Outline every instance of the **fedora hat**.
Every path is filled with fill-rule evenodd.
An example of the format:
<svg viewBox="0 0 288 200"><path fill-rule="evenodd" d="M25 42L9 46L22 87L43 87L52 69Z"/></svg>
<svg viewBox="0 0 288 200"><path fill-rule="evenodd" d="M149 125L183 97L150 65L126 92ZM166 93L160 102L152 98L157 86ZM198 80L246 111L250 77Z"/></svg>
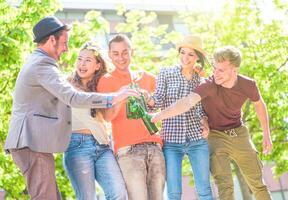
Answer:
<svg viewBox="0 0 288 200"><path fill-rule="evenodd" d="M66 28L68 30L71 28L65 24L62 23L59 19L54 16L48 16L39 21L33 28L34 38L33 42L39 43L40 41L46 37Z"/></svg>
<svg viewBox="0 0 288 200"><path fill-rule="evenodd" d="M202 40L199 36L193 35L189 35L182 38L182 39L177 45L176 47L178 51L179 51L181 47L187 47L198 51L204 55L207 53L203 50L202 44Z"/></svg>

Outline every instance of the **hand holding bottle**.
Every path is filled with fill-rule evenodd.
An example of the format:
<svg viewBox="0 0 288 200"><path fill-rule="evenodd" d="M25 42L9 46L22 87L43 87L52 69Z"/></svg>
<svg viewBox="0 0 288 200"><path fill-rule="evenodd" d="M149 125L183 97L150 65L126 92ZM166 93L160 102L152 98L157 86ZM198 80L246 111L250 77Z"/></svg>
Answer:
<svg viewBox="0 0 288 200"><path fill-rule="evenodd" d="M151 135L156 133L157 131L158 133L158 129L155 124L151 122L151 117L147 112L146 104L144 98L143 93L138 100L136 98L132 96L128 98L128 100L126 104L126 114L128 119L137 119L141 118L145 126ZM137 87L134 85L130 86L133 87Z"/></svg>
<svg viewBox="0 0 288 200"><path fill-rule="evenodd" d="M112 104L115 104L120 102L131 96L133 97L140 98L140 94L137 90L130 88L124 87L119 90L119 91L114 93L114 98L113 96Z"/></svg>

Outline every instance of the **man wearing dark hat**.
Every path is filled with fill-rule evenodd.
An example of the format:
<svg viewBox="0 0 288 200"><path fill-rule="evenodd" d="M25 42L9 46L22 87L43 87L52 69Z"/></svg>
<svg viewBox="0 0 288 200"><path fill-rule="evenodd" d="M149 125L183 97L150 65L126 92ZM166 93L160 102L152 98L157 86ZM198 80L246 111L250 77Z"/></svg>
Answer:
<svg viewBox="0 0 288 200"><path fill-rule="evenodd" d="M139 96L136 92L130 89L123 89L118 92L106 94L78 92L61 76L56 62L60 59L61 54L68 50L68 35L69 27L61 22L55 17L51 16L43 19L34 26L33 31L37 45L37 49L30 55L20 72L17 79L13 96L13 103L12 114L8 134L5 145L5 150L11 153L14 161L25 177L29 194L32 200L52 200L61 199L56 182L53 153L65 151L70 140L71 128L71 115L70 106L76 107L99 108L109 108L114 104L123 100L128 96Z"/></svg>

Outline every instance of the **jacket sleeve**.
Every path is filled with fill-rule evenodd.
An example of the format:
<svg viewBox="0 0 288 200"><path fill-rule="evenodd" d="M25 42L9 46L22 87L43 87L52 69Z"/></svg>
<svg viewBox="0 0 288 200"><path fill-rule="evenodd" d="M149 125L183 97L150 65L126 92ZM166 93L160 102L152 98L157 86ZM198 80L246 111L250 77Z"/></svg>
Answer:
<svg viewBox="0 0 288 200"><path fill-rule="evenodd" d="M46 60L39 63L35 70L37 80L40 85L60 100L66 104L73 107L86 108L107 108L112 106L111 102L112 102L114 95L113 93L108 94L102 93L90 93L82 92L75 90L71 84L61 75L59 70L56 64L49 60Z"/></svg>

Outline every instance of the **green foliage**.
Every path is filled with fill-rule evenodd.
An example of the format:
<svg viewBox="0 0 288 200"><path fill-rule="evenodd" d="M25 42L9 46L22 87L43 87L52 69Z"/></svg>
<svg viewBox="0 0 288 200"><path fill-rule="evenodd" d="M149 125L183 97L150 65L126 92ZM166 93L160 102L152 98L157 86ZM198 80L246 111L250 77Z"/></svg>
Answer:
<svg viewBox="0 0 288 200"><path fill-rule="evenodd" d="M7 199L27 199L27 193L25 189L24 181L18 169L12 161L10 156L6 155L3 151L4 143L8 129L8 123L10 118L12 102L12 94L17 75L21 67L26 56L31 52L34 47L32 40L32 27L38 20L44 16L53 14L56 10L60 8L58 2L54 0L44 0L40 1L26 0L21 3L18 8L10 5L6 1L0 0L0 7L1 12L0 25L1 26L0 33L0 80L0 106L1 108L0 113L1 117L0 124L0 171L0 188L4 188L7 193Z"/></svg>
<svg viewBox="0 0 288 200"><path fill-rule="evenodd" d="M80 48L85 42L90 41L95 41L95 37L97 40L97 35L104 34L109 32L109 23L102 17L100 12L93 11L89 11L86 15L83 21L81 22L75 21L77 22L73 22L72 27L73 27L69 34L69 52L63 55L60 62L59 63L66 71L67 72L72 73L70 72L73 71L74 62L75 64L79 51Z"/></svg>
<svg viewBox="0 0 288 200"><path fill-rule="evenodd" d="M287 72L288 39L283 29L284 25L281 20L273 20L268 23L264 23L257 6L254 2L246 0L235 0L233 4L229 2L219 13L182 13L180 16L193 33L201 34L204 39L205 48L210 55L217 47L225 45L234 45L240 48L243 54L243 61L240 72L255 79L267 104L270 117L272 136L274 147L272 155L268 156L260 155L268 162L276 163L275 172L279 175L288 170L288 149L286 132L288 125L287 106L288 87ZM43 16L52 15L61 7L56 0L25 0L17 7L10 6L5 0L0 0L0 28L0 118L0 178L0 185L7 193L7 199L28 199L23 178L9 155L5 155L3 148L8 129L12 103L12 93L19 70L26 58L35 47L32 41L32 27ZM134 50L132 64L132 69L144 69L157 75L160 67L176 65L177 61L177 53L174 47L182 34L174 31L168 32L168 25L157 25L156 16L155 12L145 12L137 10L128 11L125 7L119 6L117 14L123 18L123 23L118 24L116 28L118 32L128 33L131 37ZM83 22L74 22L70 35L69 47L70 51L61 58L60 65L65 69L66 73L71 73L80 48L87 40L97 40L99 35L109 33L109 23L102 17L100 12L92 11L87 14ZM247 103L243 110L244 119L250 128L253 139L260 152L262 140L261 129L255 113L250 103ZM63 199L75 199L74 193L62 166L62 153L56 157L56 177ZM277 0L274 5L281 11L288 9L286 5ZM190 164L184 160L184 174L191 174ZM172 47L163 51L164 47ZM211 72L210 68L205 71Z"/></svg>
<svg viewBox="0 0 288 200"><path fill-rule="evenodd" d="M150 26L157 22L155 21L157 16L154 12L146 13L143 11L136 10L128 11L124 7L120 7L118 14L123 17L124 21L123 23L119 23L116 28L117 32L126 33L130 34L133 47L133 52L132 69L144 69L151 72L155 74L158 72L160 67L170 66L176 63L177 54L174 48L168 50L163 52L163 46L168 45L175 44L180 39L180 34L174 31L170 32L167 32L168 25Z"/></svg>
<svg viewBox="0 0 288 200"><path fill-rule="evenodd" d="M250 102L244 107L243 112L244 120L249 127L255 144L256 144L262 158L268 162L272 162L276 164L275 171L278 176L288 170L287 151L288 151L287 138L287 121L288 105L287 101L288 87L288 82L287 78L288 74L287 68L288 54L288 37L284 30L284 22L275 19L270 22L265 22L257 5L254 1L244 0L236 0L234 3L228 2L221 12L215 13L193 13L181 15L182 19L188 24L192 33L196 33L200 34L205 38L204 43L208 52L212 53L215 48L226 45L233 45L238 47L242 51L243 57L243 61L241 67L241 73L255 79L265 100L270 117L270 122L272 138L274 145L274 149L271 155L265 157L262 153L262 131L258 120ZM280 11L284 12L288 8L279 2L281 1L275 1L276 5Z"/></svg>

